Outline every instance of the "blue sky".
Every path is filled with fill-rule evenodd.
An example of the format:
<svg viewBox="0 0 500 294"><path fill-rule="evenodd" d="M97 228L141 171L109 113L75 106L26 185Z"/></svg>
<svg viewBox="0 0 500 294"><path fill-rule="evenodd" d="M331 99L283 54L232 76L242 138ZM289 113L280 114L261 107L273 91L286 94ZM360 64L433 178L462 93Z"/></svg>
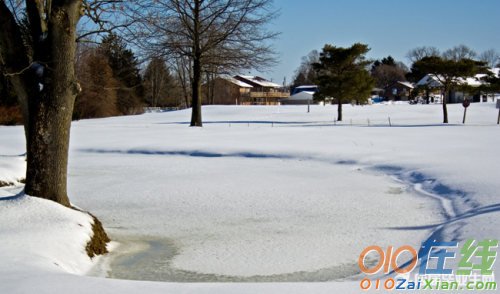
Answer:
<svg viewBox="0 0 500 294"><path fill-rule="evenodd" d="M343 47L347 47L357 42L368 44L371 49L367 58L380 59L389 55L393 56L397 61L402 61L410 65L405 56L409 49L419 46L435 46L442 51L463 43L480 53L492 47L500 52L500 0L275 0L275 8L281 8L281 16L275 20L270 29L281 32L280 39L275 42L275 49L281 53L281 64L269 73L252 73L272 80L281 85L285 76L289 85L295 70L299 65L301 57L316 49L320 51L325 44Z"/></svg>

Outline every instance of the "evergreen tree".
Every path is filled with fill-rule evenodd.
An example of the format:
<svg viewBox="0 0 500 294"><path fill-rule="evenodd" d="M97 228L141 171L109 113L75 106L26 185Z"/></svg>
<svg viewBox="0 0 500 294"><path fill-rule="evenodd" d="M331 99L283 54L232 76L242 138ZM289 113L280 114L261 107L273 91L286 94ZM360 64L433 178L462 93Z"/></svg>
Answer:
<svg viewBox="0 0 500 294"><path fill-rule="evenodd" d="M354 100L356 100L362 103L368 99L375 85L375 79L371 77L369 72L366 68L371 62L366 60L365 55L371 49L366 45L357 43L348 48L337 47L329 45L325 45L321 53L319 62L314 64L314 68L317 74L316 83L318 85L319 91L314 96L314 100L323 100L327 97L334 98L338 103L338 120L342 121L342 103Z"/></svg>
<svg viewBox="0 0 500 294"><path fill-rule="evenodd" d="M108 60L110 66L113 72L114 77L117 82L117 109L124 114L134 114L141 105L141 97L143 96L142 79L140 73L139 62L132 51L126 48L126 44L120 37L115 34L110 34L102 40L101 49L104 55Z"/></svg>
<svg viewBox="0 0 500 294"><path fill-rule="evenodd" d="M303 85L306 85L307 83L307 79L305 75L301 72L300 71L294 79L291 88L292 93L293 91L296 87Z"/></svg>
<svg viewBox="0 0 500 294"><path fill-rule="evenodd" d="M410 69L410 72L406 73L405 77L407 81L414 83L417 83L428 74L424 72L423 72L417 68L413 65L412 66Z"/></svg>
<svg viewBox="0 0 500 294"><path fill-rule="evenodd" d="M384 65L396 67L396 62L393 57L389 55L388 57L384 58L380 61L381 60L375 60L372 65L371 70L372 74L374 72L376 68L382 65Z"/></svg>
<svg viewBox="0 0 500 294"><path fill-rule="evenodd" d="M481 92L493 94L493 101L495 101L495 97L494 94L500 92L500 77L497 76L492 73L490 73L480 79L483 84L481 85L479 89Z"/></svg>
<svg viewBox="0 0 500 294"><path fill-rule="evenodd" d="M389 55L387 58L383 58L381 63L387 65L392 66L396 66L396 62L393 57Z"/></svg>
<svg viewBox="0 0 500 294"><path fill-rule="evenodd" d="M382 88L388 86L388 85L398 81L406 81L405 74L409 70L405 64L401 62L396 62L393 57L389 56L380 60L382 61L377 60L372 64L371 71L371 76L375 78L377 82L375 86Z"/></svg>
<svg viewBox="0 0 500 294"><path fill-rule="evenodd" d="M82 87L82 91L76 97L73 116L73 119L107 117L112 116L117 114L116 103L117 98L116 93L116 82L113 76L113 72L107 60L99 51L94 48L89 48L77 63L75 70L76 76Z"/></svg>

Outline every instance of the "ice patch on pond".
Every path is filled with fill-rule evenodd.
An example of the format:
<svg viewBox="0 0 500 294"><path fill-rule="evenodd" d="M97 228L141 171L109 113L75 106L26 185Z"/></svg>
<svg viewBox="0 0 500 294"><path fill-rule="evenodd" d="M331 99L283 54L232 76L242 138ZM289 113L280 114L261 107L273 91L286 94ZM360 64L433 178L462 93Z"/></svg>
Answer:
<svg viewBox="0 0 500 294"><path fill-rule="evenodd" d="M428 225L444 220L438 202L413 194L406 184L394 180L382 172L357 165L352 161L332 163L328 161L284 159L269 157L214 157L202 160L198 157L157 154L128 154L127 167L122 166L121 156L112 156L114 153L91 153L100 159L99 164L86 167L83 161L76 162L80 165L79 172L85 174L98 170L114 170L113 174L92 178L93 186L104 193L113 190L115 194L130 195L125 203L115 203L111 210L101 211L101 215L114 219L114 225L129 229L117 231L117 242L142 244L142 250L127 250L127 245L112 255L110 277L118 278L178 282L227 282L312 281L339 280L359 273L357 262L360 253L369 243L384 246L396 246L411 245L416 247L431 234L431 230L408 231L391 229L417 224ZM156 181L155 188L141 185L145 180ZM204 189L192 189L191 181L199 183ZM164 178L175 179L175 187L164 182ZM119 178L126 185L108 185ZM169 165L179 166L175 169L162 168ZM386 193L395 188L399 193Z"/></svg>

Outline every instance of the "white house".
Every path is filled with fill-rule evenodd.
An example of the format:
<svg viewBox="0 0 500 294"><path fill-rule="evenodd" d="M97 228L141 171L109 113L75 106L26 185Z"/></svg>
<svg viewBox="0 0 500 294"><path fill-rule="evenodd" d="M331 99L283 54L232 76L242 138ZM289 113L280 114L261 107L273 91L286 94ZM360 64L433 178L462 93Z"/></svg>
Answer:
<svg viewBox="0 0 500 294"><path fill-rule="evenodd" d="M469 99L475 102L482 102L482 100L479 93L471 98L469 94L452 90L446 98L446 103L462 103L464 99ZM432 87L441 87L441 84L436 76L431 74L428 74L417 83L416 86L423 85L427 84ZM465 79L459 79L458 82L462 84L467 84L473 87L479 87L483 83L479 80L487 74L479 74L474 77L472 77ZM500 68L494 68L490 70L498 77L500 73Z"/></svg>
<svg viewBox="0 0 500 294"><path fill-rule="evenodd" d="M323 101L319 102L315 102L313 99L313 95L317 90L318 86L314 85L302 85L304 86L300 86L296 87L289 98L283 99L283 103L286 104L298 104L307 105L308 103L313 104L318 104L323 105ZM331 99L326 99L326 105L331 104Z"/></svg>

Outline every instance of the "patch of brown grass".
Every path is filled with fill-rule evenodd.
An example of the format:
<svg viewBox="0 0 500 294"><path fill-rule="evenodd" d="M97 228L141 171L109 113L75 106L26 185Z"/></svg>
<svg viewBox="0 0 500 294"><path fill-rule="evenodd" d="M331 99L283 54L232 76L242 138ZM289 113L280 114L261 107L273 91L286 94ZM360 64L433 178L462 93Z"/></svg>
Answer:
<svg viewBox="0 0 500 294"><path fill-rule="evenodd" d="M0 181L0 187L2 187L13 186L14 184L15 183L9 182Z"/></svg>
<svg viewBox="0 0 500 294"><path fill-rule="evenodd" d="M88 212L84 211L72 206L70 208L80 212L89 214L93 219L94 223L92 225L93 235L90 240L87 244L85 249L89 257L92 258L96 255L102 255L109 252L106 247L106 244L111 241L104 230L101 222L93 215Z"/></svg>
<svg viewBox="0 0 500 294"><path fill-rule="evenodd" d="M0 187L4 187L13 186L16 184L12 182L10 182L0 181ZM25 184L26 182L25 178L21 178L23 179L19 179L18 182L21 183Z"/></svg>
<svg viewBox="0 0 500 294"><path fill-rule="evenodd" d="M104 230L100 221L96 217L89 213L90 217L91 215L95 223L92 226L93 233L94 233L90 241L87 243L86 250L89 257L92 258L96 255L102 255L109 252L106 247L106 244L111 241Z"/></svg>

